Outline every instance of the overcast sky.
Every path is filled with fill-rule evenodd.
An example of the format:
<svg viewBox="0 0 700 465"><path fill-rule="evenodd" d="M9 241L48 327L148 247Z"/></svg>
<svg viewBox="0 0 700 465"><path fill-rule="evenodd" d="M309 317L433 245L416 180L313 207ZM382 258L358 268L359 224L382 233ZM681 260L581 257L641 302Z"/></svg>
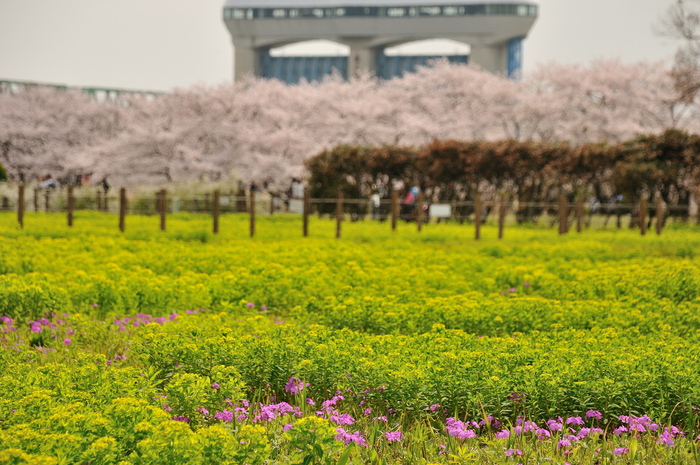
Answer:
<svg viewBox="0 0 700 465"><path fill-rule="evenodd" d="M232 49L228 33L221 19L224 0L0 0L0 80L36 81L71 85L165 91L197 84L218 84L232 80ZM672 60L676 45L654 34L653 28L674 0L540 0L540 16L524 44L524 65L526 73L540 64L552 61L585 64L596 58L619 58L626 62L642 60Z"/></svg>

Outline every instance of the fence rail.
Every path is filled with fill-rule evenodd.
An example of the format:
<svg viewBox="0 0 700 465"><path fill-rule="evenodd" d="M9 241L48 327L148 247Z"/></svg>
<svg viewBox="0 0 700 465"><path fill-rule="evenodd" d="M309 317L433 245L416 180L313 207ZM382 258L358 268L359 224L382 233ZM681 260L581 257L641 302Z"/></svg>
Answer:
<svg viewBox="0 0 700 465"><path fill-rule="evenodd" d="M498 238L503 238L506 225L517 223L534 223L544 224L551 228L558 224L560 234L566 234L574 227L578 233L596 222L603 227L639 228L642 235L654 224L659 235L667 221L693 221L700 224L700 210L696 206L694 212L687 206L666 205L659 198L655 203L643 199L638 203L585 203L581 200L572 203L561 197L555 202L525 202L509 201L504 195L485 198L478 194L471 200L436 202L424 201L422 194L410 205L400 203L396 193L389 199L377 199L310 198L308 188L304 192L304 198L283 199L266 193L244 192L224 194L219 190L204 194L170 195L164 188L150 195L138 194L128 195L124 188L115 193L88 189L34 189L30 192L20 185L15 194L0 197L0 211L16 211L18 224L23 228L25 211L66 213L68 227L73 225L75 212L91 210L119 215L119 229L123 232L126 228L126 216L131 215L160 215L160 230L166 230L166 216L175 212L212 214L212 230L215 235L220 230L219 216L228 213L247 213L250 217L250 237L255 235L256 217L286 212L298 213L303 216L302 235L308 236L308 217L313 214L337 220L336 237L341 237L343 220L359 221L367 219L390 222L392 230L396 230L398 221L415 222L417 231L421 231L424 225L431 222L469 222L475 225L475 239L480 239L480 226L490 220L498 225Z"/></svg>

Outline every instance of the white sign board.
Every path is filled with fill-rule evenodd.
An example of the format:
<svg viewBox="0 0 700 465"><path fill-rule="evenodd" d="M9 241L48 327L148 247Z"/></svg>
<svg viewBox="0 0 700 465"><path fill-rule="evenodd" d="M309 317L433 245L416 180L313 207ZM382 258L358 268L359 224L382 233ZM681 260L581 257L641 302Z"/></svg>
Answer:
<svg viewBox="0 0 700 465"><path fill-rule="evenodd" d="M289 212L298 213L303 213L303 200L301 199L290 199L289 202L289 206L288 210Z"/></svg>
<svg viewBox="0 0 700 465"><path fill-rule="evenodd" d="M432 218L451 218L451 204L431 204L429 208L429 216Z"/></svg>

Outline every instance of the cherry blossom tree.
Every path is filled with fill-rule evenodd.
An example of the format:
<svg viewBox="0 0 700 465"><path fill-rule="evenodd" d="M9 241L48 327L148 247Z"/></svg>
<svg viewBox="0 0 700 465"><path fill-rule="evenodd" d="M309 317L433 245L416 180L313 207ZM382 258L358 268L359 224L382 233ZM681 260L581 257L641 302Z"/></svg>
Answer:
<svg viewBox="0 0 700 465"><path fill-rule="evenodd" d="M0 94L0 160L6 166L10 179L30 180L41 174L51 174L55 176L66 176L72 172L73 167L86 163L84 152L90 147L95 146L123 132L125 120L123 108L104 104L86 99L80 92L38 87L30 87L17 94Z"/></svg>
<svg viewBox="0 0 700 465"><path fill-rule="evenodd" d="M110 176L113 185L179 182L193 179L218 180L234 178L284 189L292 177L306 177L305 161L315 155L342 145L369 147L427 147L433 140L566 142L575 147L591 143L617 143L644 134L659 134L668 129L699 133L698 102L679 99L671 72L661 63L624 64L617 61L597 61L586 66L546 64L518 82L472 67L437 61L431 65L387 82L364 73L345 81L338 74L317 82L288 86L278 81L250 78L230 84L186 88L152 99L124 98L116 102L96 102L79 92L44 88L28 88L16 94L0 94L0 159L12 180L29 180L42 173L70 179L76 173L94 173L94 177ZM398 182L391 173L372 172L374 185ZM405 154L386 154L397 157L397 163L405 159ZM507 152L507 142L498 149Z"/></svg>

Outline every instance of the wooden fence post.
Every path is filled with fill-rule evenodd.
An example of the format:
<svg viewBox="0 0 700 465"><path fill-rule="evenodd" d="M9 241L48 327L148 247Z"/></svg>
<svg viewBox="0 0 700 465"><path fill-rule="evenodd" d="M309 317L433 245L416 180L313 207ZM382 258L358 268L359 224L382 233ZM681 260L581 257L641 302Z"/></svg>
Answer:
<svg viewBox="0 0 700 465"><path fill-rule="evenodd" d="M67 223L69 227L73 227L73 215L74 205L75 199L73 195L73 187L69 186L67 190L68 199L67 200Z"/></svg>
<svg viewBox="0 0 700 465"><path fill-rule="evenodd" d="M338 196L336 207L336 237L338 240L341 236L342 221L344 213L343 212L343 208L344 196L341 191Z"/></svg>
<svg viewBox="0 0 700 465"><path fill-rule="evenodd" d="M20 184L18 191L18 211L17 209L18 215L18 221L21 228L23 228L24 210L24 206L25 186Z"/></svg>
<svg viewBox="0 0 700 465"><path fill-rule="evenodd" d="M166 189L162 189L159 196L160 200L159 211L160 209L160 230L165 232L166 228L166 212L167 206L166 193Z"/></svg>
<svg viewBox="0 0 700 465"><path fill-rule="evenodd" d="M310 195L308 186L304 188L303 207L303 237L308 237L308 219L310 211Z"/></svg>
<svg viewBox="0 0 700 465"><path fill-rule="evenodd" d="M506 212L506 196L501 194L500 199L498 226L499 229L498 234L498 238L499 240L503 238L504 227Z"/></svg>
<svg viewBox="0 0 700 465"><path fill-rule="evenodd" d="M417 198L417 207L418 209L416 217L417 221L417 230L419 233L422 231L422 227L424 218L424 212L423 208L424 204L424 195L423 191L420 191Z"/></svg>
<svg viewBox="0 0 700 465"><path fill-rule="evenodd" d="M103 210L104 212L108 212L109 211L109 207L108 194L107 190L104 191L103 202Z"/></svg>
<svg viewBox="0 0 700 465"><path fill-rule="evenodd" d="M583 197L579 197L577 200L576 213L576 230L579 235L582 231L583 215Z"/></svg>
<svg viewBox="0 0 700 465"><path fill-rule="evenodd" d="M255 210L256 204L256 197L255 190L251 189L250 192L250 238L254 237L255 233L256 209Z"/></svg>
<svg viewBox="0 0 700 465"><path fill-rule="evenodd" d="M245 190L242 186L238 191L236 195L236 212L241 213L245 213L247 209Z"/></svg>
<svg viewBox="0 0 700 465"><path fill-rule="evenodd" d="M98 212L102 211L102 191L99 189L97 189L96 192L96 196L97 210Z"/></svg>
<svg viewBox="0 0 700 465"><path fill-rule="evenodd" d="M122 187L120 190L119 214L119 228L122 233L125 231L125 219L127 206L126 193L126 189Z"/></svg>
<svg viewBox="0 0 700 465"><path fill-rule="evenodd" d="M559 198L559 206L558 210L559 216L559 234L562 235L567 233L568 227L568 205L566 197L562 194Z"/></svg>
<svg viewBox="0 0 700 465"><path fill-rule="evenodd" d="M656 214L656 234L659 235L661 234L663 226L663 222L664 212L663 213L664 203L662 198L660 195L657 199Z"/></svg>
<svg viewBox="0 0 700 465"><path fill-rule="evenodd" d="M34 189L34 194L33 201L34 211L37 212L39 211L39 199L38 201L39 193L39 189L37 188Z"/></svg>
<svg viewBox="0 0 700 465"><path fill-rule="evenodd" d="M398 191L392 191L391 200L391 225L392 231L396 231L397 226L398 214L399 210L398 199Z"/></svg>
<svg viewBox="0 0 700 465"><path fill-rule="evenodd" d="M45 191L44 195L45 197L45 212L47 212L47 214L50 210L50 189L47 188Z"/></svg>
<svg viewBox="0 0 700 465"><path fill-rule="evenodd" d="M213 213L212 211L213 219L213 234L219 234L219 226L220 204L220 190L216 189L214 192L213 201Z"/></svg>
<svg viewBox="0 0 700 465"><path fill-rule="evenodd" d="M647 226L646 222L647 206L647 200L645 196L643 196L640 201L639 219L640 225L640 231L642 236L646 235L646 230Z"/></svg>
<svg viewBox="0 0 700 465"><path fill-rule="evenodd" d="M482 207L481 202L481 197L479 191L475 195L474 207L475 225L475 240L480 240L481 215L481 211Z"/></svg>

